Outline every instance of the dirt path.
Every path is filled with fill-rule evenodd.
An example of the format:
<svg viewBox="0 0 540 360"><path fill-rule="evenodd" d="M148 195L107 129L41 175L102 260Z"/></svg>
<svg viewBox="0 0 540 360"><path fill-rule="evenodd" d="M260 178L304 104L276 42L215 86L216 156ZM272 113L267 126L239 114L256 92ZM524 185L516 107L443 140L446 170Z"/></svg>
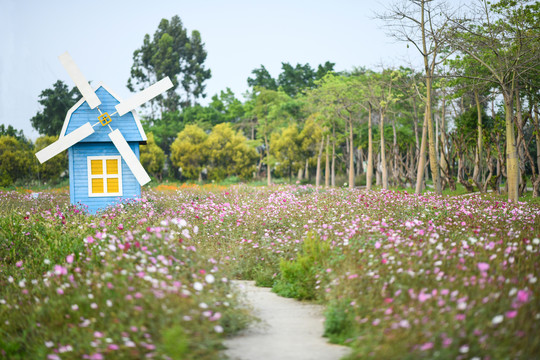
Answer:
<svg viewBox="0 0 540 360"><path fill-rule="evenodd" d="M321 306L303 303L292 299L282 298L271 292L269 288L263 288L255 287L253 281L237 281L236 284L246 296L247 301L254 308L254 315L260 318L263 322L257 323L238 336L227 340L224 345L228 348L224 354L235 360L337 360L349 353L348 347L329 344L326 338L322 337L324 319Z"/></svg>

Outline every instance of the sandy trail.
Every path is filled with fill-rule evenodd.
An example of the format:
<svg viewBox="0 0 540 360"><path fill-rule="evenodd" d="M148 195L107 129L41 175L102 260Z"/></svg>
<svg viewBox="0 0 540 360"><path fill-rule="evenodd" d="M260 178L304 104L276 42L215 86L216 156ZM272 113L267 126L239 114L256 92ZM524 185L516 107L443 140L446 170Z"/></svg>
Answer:
<svg viewBox="0 0 540 360"><path fill-rule="evenodd" d="M245 295L248 303L253 307L254 313L263 322L257 323L239 335L225 341L226 350L225 354L234 360L337 360L349 353L349 348L342 346L329 344L326 338L322 338L324 317L322 315L323 306L303 303L292 299L283 298L271 292L269 288L260 288L255 286L253 281L236 281L235 283Z"/></svg>

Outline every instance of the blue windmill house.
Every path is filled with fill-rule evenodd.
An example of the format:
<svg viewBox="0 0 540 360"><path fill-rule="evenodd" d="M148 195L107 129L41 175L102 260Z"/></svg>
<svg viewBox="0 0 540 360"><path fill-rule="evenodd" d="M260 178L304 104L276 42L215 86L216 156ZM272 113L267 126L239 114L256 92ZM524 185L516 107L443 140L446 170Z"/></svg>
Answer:
<svg viewBox="0 0 540 360"><path fill-rule="evenodd" d="M150 178L139 161L139 144L146 142L146 136L134 109L172 87L172 83L168 77L163 79L125 101L121 101L106 85L100 84L94 91L70 56L67 52L58 58L83 96L67 113L59 139L36 154L37 159L42 163L68 149L69 167L70 198L71 204L79 204L87 206L89 211L93 213L126 199L141 198L141 186L149 182Z"/></svg>

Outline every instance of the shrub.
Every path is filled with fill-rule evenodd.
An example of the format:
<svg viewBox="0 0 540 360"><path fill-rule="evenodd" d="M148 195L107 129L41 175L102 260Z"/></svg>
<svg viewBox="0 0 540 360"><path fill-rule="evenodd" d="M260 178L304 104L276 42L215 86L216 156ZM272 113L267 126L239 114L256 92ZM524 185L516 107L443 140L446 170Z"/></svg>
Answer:
<svg viewBox="0 0 540 360"><path fill-rule="evenodd" d="M313 233L309 233L303 243L302 252L295 260L291 260L282 259L280 263L280 268L281 276L275 283L273 287L273 291L282 296L294 298L301 300L309 300L318 298L316 286L318 274L321 273L325 263L325 259L329 254L330 250L330 246Z"/></svg>

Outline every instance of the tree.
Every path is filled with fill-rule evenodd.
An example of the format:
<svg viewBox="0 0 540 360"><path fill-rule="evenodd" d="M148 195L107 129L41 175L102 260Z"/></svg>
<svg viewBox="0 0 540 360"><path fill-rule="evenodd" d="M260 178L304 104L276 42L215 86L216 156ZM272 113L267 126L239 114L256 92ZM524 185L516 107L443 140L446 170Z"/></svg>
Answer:
<svg viewBox="0 0 540 360"><path fill-rule="evenodd" d="M272 90L276 91L278 86L276 81L270 74L263 64L261 67L253 70L252 71L253 76L254 74L254 78L249 77L247 80L248 85L253 88L263 88L268 90Z"/></svg>
<svg viewBox="0 0 540 360"><path fill-rule="evenodd" d="M291 123L288 127L282 128L279 132L277 131L272 133L270 142L271 146L271 153L276 160L276 171L283 176L292 177L292 173L302 169L301 149L299 143L299 132L298 127L295 123Z"/></svg>
<svg viewBox="0 0 540 360"><path fill-rule="evenodd" d="M282 62L282 71L278 76L277 80L272 77L263 65L259 68L252 71L255 76L254 78L248 78L248 85L252 87L258 87L270 90L278 90L279 87L289 96L294 98L304 90L314 88L316 80L320 80L329 72L334 70L334 63L327 61L323 64L318 65L317 70L313 69L308 63L302 65L298 63L294 66L289 63Z"/></svg>
<svg viewBox="0 0 540 360"><path fill-rule="evenodd" d="M292 97L294 97L304 89L314 88L315 72L307 62L305 65L298 64L294 67L288 63L282 63L282 71L278 77L278 83L285 93Z"/></svg>
<svg viewBox="0 0 540 360"><path fill-rule="evenodd" d="M400 73L397 71L387 69L379 73L372 73L367 79L366 83L370 100L370 104L378 109L379 115L380 148L382 173L382 181L383 189L388 189L388 173L386 157L384 130L384 122L388 109L399 99L393 90L394 83L399 79Z"/></svg>
<svg viewBox="0 0 540 360"><path fill-rule="evenodd" d="M61 176L68 168L68 161L67 152L62 152L54 157L50 159L44 163L37 165L37 175L40 180L45 181L57 182L60 180ZM33 153L34 154L51 144L58 140L58 135L52 136L45 135L36 139L35 146Z"/></svg>
<svg viewBox="0 0 540 360"><path fill-rule="evenodd" d="M164 166L165 159L165 155L163 150L156 144L153 133L149 132L147 135L147 144L140 147L140 159L141 163L146 170L148 172L152 175L160 180L162 179L162 174Z"/></svg>
<svg viewBox="0 0 540 360"><path fill-rule="evenodd" d="M419 52L423 59L426 90L425 107L425 119L429 141L429 158L435 190L438 194L442 194L442 188L440 179L439 166L435 144L436 141L432 115L432 85L436 67L441 61L436 60L443 50L446 40L445 35L448 21L443 15L446 11L443 2L433 6L434 0L408 0L393 4L387 13L379 16L385 21L390 31L390 35L401 41L411 43ZM423 166L418 166L418 180L423 176ZM417 194L420 189L417 185ZM422 152L420 158L425 156Z"/></svg>
<svg viewBox="0 0 540 360"><path fill-rule="evenodd" d="M318 113L314 113L307 118L298 137L301 153L306 163L306 171L305 178L307 179L309 175L309 172L307 167L309 163L313 163L316 158L316 186L318 187L320 183L321 169L321 162L322 150L324 146L324 129L319 124L325 120L320 117Z"/></svg>
<svg viewBox="0 0 540 360"><path fill-rule="evenodd" d="M540 56L538 44L540 40L540 34L538 30L540 23L540 3L523 0L503 0L491 5L488 1L479 1L476 6L472 8L473 12L461 17L448 17L452 24L449 37L451 46L459 52L467 55L487 69L489 76L474 76L480 80L492 82L498 86L504 101L506 132L506 147L508 191L508 201L518 201L519 196L518 187L518 157L516 139L514 131L515 122L514 117L515 98L520 95L516 92L518 79L535 67Z"/></svg>
<svg viewBox="0 0 540 360"><path fill-rule="evenodd" d="M144 89L159 80L167 76L172 80L173 87L167 91L165 95L161 95L150 101L151 108L153 114L157 105L161 113L165 111L175 111L182 107L188 107L195 103L199 97L205 97L204 88L204 82L211 77L211 71L203 66L207 55L199 32L194 30L189 37L187 31L183 26L181 19L177 15L172 17L170 21L166 19L162 19L152 39L146 34L143 41L143 45L133 53L133 64L131 68L131 74L127 84L128 89L133 92ZM182 92L178 91L180 86Z"/></svg>
<svg viewBox="0 0 540 360"><path fill-rule="evenodd" d="M226 90L220 92L219 97L217 94L213 96L209 106L217 111L221 114L223 118L220 122L225 122L236 123L240 122L243 117L245 113L244 106L240 100L235 97L235 95L230 88L226 88Z"/></svg>
<svg viewBox="0 0 540 360"><path fill-rule="evenodd" d="M0 124L0 136L4 136L2 135L14 137L19 141L21 141L25 143L29 143L29 141L24 135L23 131L21 130L16 130L12 125L8 125L7 128L4 124Z"/></svg>
<svg viewBox="0 0 540 360"><path fill-rule="evenodd" d="M207 160L208 174L209 179L219 181L231 176L237 176L244 179L252 177L255 170L255 163L258 157L256 150L248 145L247 140L243 134L234 131L229 123L223 123L215 126L204 142L202 150Z"/></svg>
<svg viewBox="0 0 540 360"><path fill-rule="evenodd" d="M278 129L292 117L282 105L291 99L282 91L276 91L263 88L255 88L255 92L252 95L250 110L247 116L255 119L257 132L257 137L263 141L265 156L265 162L267 166L267 185L271 186L271 170L276 160L271 156L270 145L270 138L272 133Z"/></svg>
<svg viewBox="0 0 540 360"><path fill-rule="evenodd" d="M353 77L339 76L329 73L318 83L318 87L310 92L313 101L319 104L321 111L326 112L331 116L338 118L345 123L346 130L348 138L348 145L349 162L348 166L349 174L349 187L354 188L354 149L353 128L354 122L358 120L359 115L362 108L362 95L361 86L358 85L358 77Z"/></svg>
<svg viewBox="0 0 540 360"><path fill-rule="evenodd" d="M181 176L188 179L195 179L202 180L202 171L206 161L205 155L203 152L203 145L208 135L201 128L196 125L187 125L178 135L176 139L171 146L171 161L174 166L181 169Z"/></svg>
<svg viewBox="0 0 540 360"><path fill-rule="evenodd" d="M29 145L22 142L11 136L2 135L0 138L0 186L8 186L13 184L17 180L22 180L30 176L33 170L34 162L34 158Z"/></svg>
<svg viewBox="0 0 540 360"><path fill-rule="evenodd" d="M43 108L43 110L38 112L35 116L30 119L33 128L43 135L56 136L60 134L68 110L77 102L77 99L80 95L75 87L70 90L66 84L63 81L59 80L54 83L52 88L43 90L40 95L38 101Z"/></svg>

